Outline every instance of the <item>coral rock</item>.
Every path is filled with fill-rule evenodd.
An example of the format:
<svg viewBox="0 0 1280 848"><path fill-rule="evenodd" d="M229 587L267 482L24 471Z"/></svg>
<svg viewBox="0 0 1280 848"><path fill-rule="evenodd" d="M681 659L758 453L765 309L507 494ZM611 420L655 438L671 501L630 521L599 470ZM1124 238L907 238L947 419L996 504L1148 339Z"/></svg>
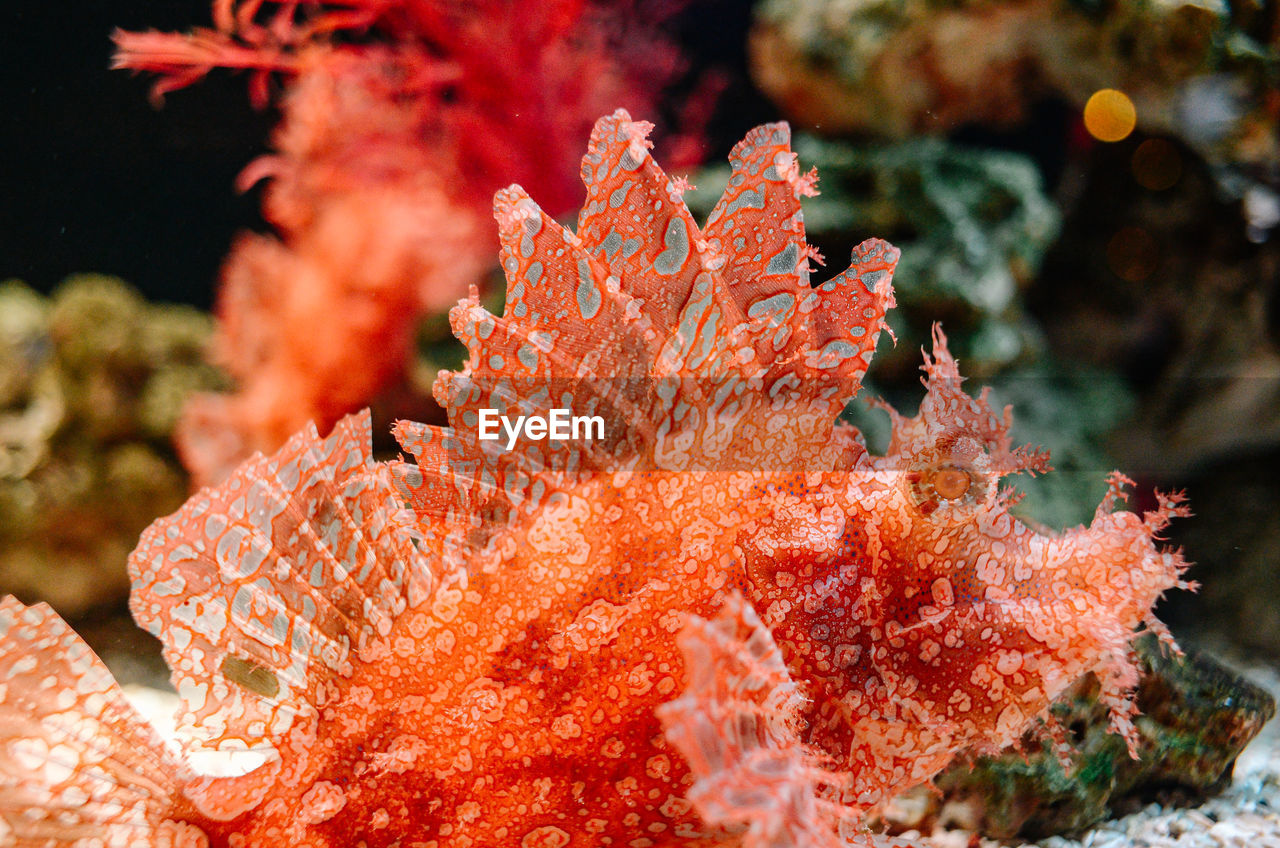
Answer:
<svg viewBox="0 0 1280 848"><path fill-rule="evenodd" d="M0 285L0 591L51 603L65 615L79 615L93 606L122 600L129 590L123 564L139 533L155 516L176 508L188 492L187 481L169 443L178 413L189 394L218 385L214 369L202 362L212 323L191 308L149 304L118 279L93 275L69 277L49 299L14 281Z"/></svg>
<svg viewBox="0 0 1280 848"><path fill-rule="evenodd" d="M1144 675L1137 691L1139 759L1130 758L1121 740L1107 732L1107 708L1098 698L1097 679L1086 677L1052 708L1055 719L1070 732L1074 749L1066 771L1050 745L1029 745L1030 752L959 762L934 779L939 793L915 793L915 804L899 803L883 817L892 827L928 830L931 823L957 824L991 837L1037 839L1053 834L1077 833L1114 812L1125 812L1149 798L1189 802L1217 792L1230 780L1235 759L1276 711L1274 697L1206 656L1172 656L1149 635L1135 641Z"/></svg>

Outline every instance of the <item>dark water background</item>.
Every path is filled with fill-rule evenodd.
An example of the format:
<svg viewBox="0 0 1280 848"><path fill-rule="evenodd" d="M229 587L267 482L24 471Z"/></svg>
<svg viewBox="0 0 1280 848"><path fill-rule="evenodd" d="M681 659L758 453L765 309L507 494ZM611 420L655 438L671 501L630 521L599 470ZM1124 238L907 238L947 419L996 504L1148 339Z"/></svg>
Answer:
<svg viewBox="0 0 1280 848"><path fill-rule="evenodd" d="M243 79L224 73L168 99L160 111L147 102L147 80L109 69L113 28L179 30L210 22L209 4L203 0L74 0L68 4L35 0L6 0L0 15L6 42L0 72L0 185L5 202L0 217L0 279L17 277L46 292L70 272L95 271L121 276L155 299L210 305L219 266L236 229L260 226L255 195L237 194L232 183L242 166L266 150L266 139L275 115L250 108Z"/></svg>

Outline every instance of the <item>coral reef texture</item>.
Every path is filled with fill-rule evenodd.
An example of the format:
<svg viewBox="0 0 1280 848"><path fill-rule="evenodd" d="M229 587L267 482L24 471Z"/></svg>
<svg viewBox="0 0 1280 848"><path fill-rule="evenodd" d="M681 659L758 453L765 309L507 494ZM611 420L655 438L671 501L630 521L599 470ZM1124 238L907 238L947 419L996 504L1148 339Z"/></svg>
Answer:
<svg viewBox="0 0 1280 848"><path fill-rule="evenodd" d="M0 591L51 603L66 615L77 615L96 605L123 600L129 589L123 564L138 535L156 516L178 507L188 493L187 478L168 443L183 402L192 392L217 386L216 372L202 361L212 327L208 318L187 307L149 305L134 290L115 278L92 275L71 276L47 299L15 280L0 284Z"/></svg>
<svg viewBox="0 0 1280 848"><path fill-rule="evenodd" d="M1106 708L1097 700L1098 683L1091 675L1081 679L1052 708L1055 719L1070 731L1074 751L1071 768L1064 770L1048 744L1036 751L958 761L934 780L935 792L920 788L885 808L885 819L897 833L908 829L929 832L931 823L957 825L995 838L1042 838L1053 834L1078 833L1115 812L1132 812L1145 797L1185 803L1217 792L1230 781L1237 756L1275 713L1275 699L1264 689L1206 656L1170 656L1156 640L1147 634L1134 641L1143 674L1137 693L1140 758L1129 758L1122 740L1107 731Z"/></svg>
<svg viewBox="0 0 1280 848"><path fill-rule="evenodd" d="M1011 517L1003 476L1047 470L1043 452L1011 446L1008 415L965 393L941 329L924 361L926 397L912 419L890 410L894 432L886 455L874 456L838 414L857 392L890 306L896 249L876 239L856 247L850 268L812 288L799 198L815 193L815 174L800 171L784 124L760 126L734 149L728 190L700 228L648 150L648 126L619 111L597 123L581 168L588 195L575 232L560 225L516 186L498 192L495 204L509 289L502 318L466 300L451 315L471 358L434 384L451 426L397 425L410 460L374 463L367 415L345 418L325 440L306 429L270 457L257 456L145 532L130 561L135 619L161 639L180 699L185 755L164 750L86 648L47 607L0 603L0 842L66 846L91 837L107 844L385 846L836 846L857 833L864 815L896 793L929 780L960 751L995 752L1039 726L1065 758L1067 745L1048 705L1091 671L1110 727L1136 752L1134 631L1143 626L1168 638L1150 608L1186 566L1154 538L1183 508L1169 495L1147 514L1116 510L1126 481L1116 473L1090 525L1042 535ZM549 440L530 428L510 446L480 438L481 411L543 416L560 407L604 422L598 439ZM257 751L263 765L235 777L195 776L186 757L208 748Z"/></svg>
<svg viewBox="0 0 1280 848"><path fill-rule="evenodd" d="M1008 125L1024 120L1030 105L1047 94L1057 94L1083 106L1093 93L1105 88L1120 89L1131 102L1139 125L1147 132L1180 135L1212 162L1273 170L1280 162L1280 145L1276 132L1280 109L1275 71L1274 17L1260 5L1173 0L1121 0L1111 3L1065 0L1004 0L990 3L961 0L767 0L759 5L751 43L754 75L762 88L796 120L829 133L865 131L901 138L914 133L943 133L965 124Z"/></svg>

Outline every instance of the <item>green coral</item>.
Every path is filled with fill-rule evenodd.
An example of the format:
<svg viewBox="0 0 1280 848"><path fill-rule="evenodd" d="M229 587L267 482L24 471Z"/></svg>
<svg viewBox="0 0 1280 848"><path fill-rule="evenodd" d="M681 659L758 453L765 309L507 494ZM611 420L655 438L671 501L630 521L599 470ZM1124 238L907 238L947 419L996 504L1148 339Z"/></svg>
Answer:
<svg viewBox="0 0 1280 848"><path fill-rule="evenodd" d="M0 284L0 593L13 593L26 600L46 599L69 615L127 592L124 559L140 532L152 519L176 508L186 495L188 483L168 440L180 409L190 391L217 387L218 375L203 359L212 326L210 319L192 308L152 305L119 279L98 275L77 275L66 279L50 298L43 297L16 280Z"/></svg>

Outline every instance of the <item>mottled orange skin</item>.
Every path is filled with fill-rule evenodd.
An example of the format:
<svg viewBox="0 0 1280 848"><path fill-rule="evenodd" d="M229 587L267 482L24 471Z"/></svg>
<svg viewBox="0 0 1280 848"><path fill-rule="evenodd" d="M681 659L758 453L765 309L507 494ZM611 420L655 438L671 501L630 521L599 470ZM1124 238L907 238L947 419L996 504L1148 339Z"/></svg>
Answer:
<svg viewBox="0 0 1280 848"><path fill-rule="evenodd" d="M1154 547L1153 535L1181 510L1171 498L1147 516L1110 512L1124 480L1116 476L1092 526L1044 536L1010 517L1002 476L1045 470L1047 456L1010 445L1007 415L964 393L940 329L925 360L927 394L915 419L896 415L888 454L874 457L837 415L857 391L892 299L893 248L874 240L857 248L849 271L811 289L798 198L813 191L813 175L800 175L783 124L759 128L734 150L731 186L707 225L699 229L647 152L644 127L620 112L599 122L582 168L589 195L576 234L560 227L514 187L495 201L509 286L503 318L465 300L453 313L455 332L471 349L468 366L436 383L452 428L399 424L396 435L414 460L379 465L368 457L368 417L345 419L327 440L302 432L272 458L257 458L147 531L132 559L134 616L161 638L183 703L182 724L214 748L258 747L274 759L241 778L192 778L174 761L159 769L150 807L130 824L224 846L732 846L839 846L869 808L931 777L962 749L993 750L1015 742L1080 674L1097 671L1116 729L1133 741L1129 641L1162 591L1181 583L1182 559ZM476 414L487 407L521 415L562 408L604 419L604 439L555 442L522 436L511 451L479 437ZM29 684L36 697L57 698L67 674Z"/></svg>
<svg viewBox="0 0 1280 848"><path fill-rule="evenodd" d="M751 519L750 476L712 481L655 472L622 481L604 478L576 487L564 509L547 509L530 526L510 532L511 557L468 575L464 586L443 585L427 607L404 612L387 638L388 655L360 665L332 702L323 705L318 723L270 783L298 789L269 793L285 803L263 805L225 827L255 839L337 845L389 845L400 839L463 845L520 845L526 834L546 826L574 835L573 844L622 844L645 835L662 843L700 829L684 797L692 780L680 754L665 741L654 708L678 695L683 683L683 657L674 640L689 612L710 617L720 608L723 591L744 584L741 562L731 554L734 530ZM305 791L319 780L345 786L346 807L324 823L306 828ZM681 562L679 580L656 580L669 565L680 527L707 527L711 535ZM379 807L391 816L381 829L370 825ZM398 770L395 750L408 751L407 770ZM659 516L653 505L665 497L673 504ZM580 550L583 562L559 543L567 539Z"/></svg>

